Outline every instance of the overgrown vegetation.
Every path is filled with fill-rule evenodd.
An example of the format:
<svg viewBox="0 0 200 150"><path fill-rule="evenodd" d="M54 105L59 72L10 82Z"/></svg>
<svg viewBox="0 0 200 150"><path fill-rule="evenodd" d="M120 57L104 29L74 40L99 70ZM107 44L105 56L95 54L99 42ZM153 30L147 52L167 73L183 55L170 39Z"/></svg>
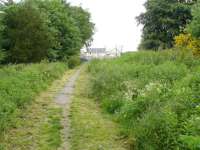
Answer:
<svg viewBox="0 0 200 150"><path fill-rule="evenodd" d="M16 124L14 123L18 120L14 119L17 117L19 110L24 108L26 104L27 104L34 100L35 96L37 96L39 92L40 92L46 89L52 81L62 76L64 72L65 72L67 68L66 64L62 63L39 63L41 64L24 65L20 65L4 66L4 67L0 69L0 107L0 136L2 136L6 130L8 128Z"/></svg>
<svg viewBox="0 0 200 150"><path fill-rule="evenodd" d="M173 150L177 149L186 150L198 150L200 145L200 117L200 96L200 60L194 58L192 54L183 54L178 51L168 50L170 51L158 52L137 52L123 55L122 57L111 60L95 60L89 65L88 69L91 74L91 87L93 97L97 99L105 110L114 116L123 127L123 134L128 136L132 142L132 149L145 150Z"/></svg>
<svg viewBox="0 0 200 150"><path fill-rule="evenodd" d="M90 13L85 10L81 7L72 6L68 3L64 1L60 0L27 0L16 3L11 3L0 7L1 12L0 19L0 40L1 38L0 46L8 56L4 59L4 63L20 63L39 62L44 59L47 59L51 61L55 61L62 60L66 61L72 56L78 56L82 47L90 41L93 34L94 25L90 19ZM0 55L0 59L2 58Z"/></svg>

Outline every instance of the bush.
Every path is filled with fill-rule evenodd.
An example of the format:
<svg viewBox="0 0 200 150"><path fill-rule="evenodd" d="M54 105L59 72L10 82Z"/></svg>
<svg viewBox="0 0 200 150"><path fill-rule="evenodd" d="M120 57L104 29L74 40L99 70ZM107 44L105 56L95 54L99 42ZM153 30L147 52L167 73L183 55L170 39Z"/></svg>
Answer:
<svg viewBox="0 0 200 150"><path fill-rule="evenodd" d="M71 69L76 67L77 66L81 64L81 61L79 56L73 56L69 58L68 63L69 68L71 68Z"/></svg>
<svg viewBox="0 0 200 150"><path fill-rule="evenodd" d="M181 50L181 52L185 54L186 52L186 54L192 52L194 56L200 56L200 40L196 38L192 37L192 35L188 34L180 34L180 35L175 37L175 46Z"/></svg>
<svg viewBox="0 0 200 150"><path fill-rule="evenodd" d="M200 111L199 107L200 83L200 67L199 69L200 61L189 55L181 56L177 51L169 50L171 51L155 52L138 52L125 54L121 57L110 60L94 60L89 64L88 69L91 75L91 95L100 102L102 107L108 112L116 116L123 127L124 134L128 135L132 142L133 148L131 149L147 150L151 149L156 150L164 149L169 150L179 149L186 150L191 149L197 145L200 130L198 118Z"/></svg>
<svg viewBox="0 0 200 150"><path fill-rule="evenodd" d="M66 69L66 65L63 63L52 63L50 64L46 63L43 63L39 64L25 65L5 66L0 69L0 107L0 132L2 135L4 131L10 126L15 124L15 117L18 113L18 110L23 109L26 104L32 102L37 94L47 88L50 83L54 80L58 78L64 73Z"/></svg>

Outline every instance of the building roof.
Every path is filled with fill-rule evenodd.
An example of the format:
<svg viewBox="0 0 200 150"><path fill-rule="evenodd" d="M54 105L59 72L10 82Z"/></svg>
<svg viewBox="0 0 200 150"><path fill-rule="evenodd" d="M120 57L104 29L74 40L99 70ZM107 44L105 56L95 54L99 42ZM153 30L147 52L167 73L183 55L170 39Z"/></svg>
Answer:
<svg viewBox="0 0 200 150"><path fill-rule="evenodd" d="M106 48L90 48L89 47L88 52L93 53L105 53L106 52Z"/></svg>

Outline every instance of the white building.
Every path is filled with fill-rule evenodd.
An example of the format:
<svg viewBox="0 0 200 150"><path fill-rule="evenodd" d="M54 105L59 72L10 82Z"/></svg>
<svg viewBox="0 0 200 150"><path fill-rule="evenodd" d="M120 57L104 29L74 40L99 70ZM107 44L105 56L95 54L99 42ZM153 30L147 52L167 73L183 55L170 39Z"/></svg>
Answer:
<svg viewBox="0 0 200 150"><path fill-rule="evenodd" d="M121 56L121 52L118 50L117 49L113 50L108 50L105 48L87 48L87 50L82 50L81 53L81 58L88 60L95 59L111 58L117 57Z"/></svg>

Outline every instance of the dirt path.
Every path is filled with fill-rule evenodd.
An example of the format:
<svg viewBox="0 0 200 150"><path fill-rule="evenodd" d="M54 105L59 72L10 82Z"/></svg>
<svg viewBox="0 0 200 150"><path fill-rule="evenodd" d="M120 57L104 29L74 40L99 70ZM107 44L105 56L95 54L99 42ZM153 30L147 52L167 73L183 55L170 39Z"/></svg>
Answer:
<svg viewBox="0 0 200 150"><path fill-rule="evenodd" d="M69 150L69 130L70 126L69 117L70 101L75 87L75 83L80 73L80 69L78 69L75 73L75 74L70 77L72 78L69 78L64 87L61 91L57 96L55 99L55 101L62 109L62 113L63 117L62 122L63 129L62 130L62 137L63 143L59 149L60 150Z"/></svg>

